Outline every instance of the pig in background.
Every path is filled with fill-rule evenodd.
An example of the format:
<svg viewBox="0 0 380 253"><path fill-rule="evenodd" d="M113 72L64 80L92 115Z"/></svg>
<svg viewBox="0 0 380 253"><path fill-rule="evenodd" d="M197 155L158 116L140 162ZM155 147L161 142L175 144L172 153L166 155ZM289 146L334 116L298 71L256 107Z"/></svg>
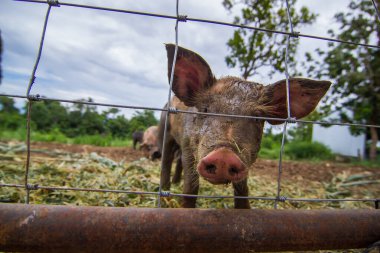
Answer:
<svg viewBox="0 0 380 253"><path fill-rule="evenodd" d="M144 133L143 131L135 131L135 133L134 131L132 135L133 145L133 149L137 149L136 148L138 142L140 146L141 145L143 141L143 137Z"/></svg>
<svg viewBox="0 0 380 253"><path fill-rule="evenodd" d="M146 158L153 160L161 158L161 153L159 149L158 140L158 126L152 126L145 130L145 131L143 135L142 142L141 146L140 144L140 149L143 153Z"/></svg>
<svg viewBox="0 0 380 253"><path fill-rule="evenodd" d="M256 160L260 147L264 124L264 120L236 118L179 113L169 115L165 144L163 139L166 112L162 112L159 132L160 145L165 148L165 153L162 159L162 185L164 190L170 190L170 180L171 166L174 159L182 163L184 175L184 186L183 193L197 195L199 188L199 175L212 184L227 184L232 183L235 196L249 196L247 182L248 170ZM286 92L286 80L282 80L273 84L265 86L261 84L244 80L237 77L224 77L216 79L206 61L200 55L179 46L174 73L174 78L172 89L175 95L170 102L171 106L184 111L280 118L287 119ZM314 110L320 100L325 94L331 85L330 81L319 81L302 78L290 78L289 82L290 90L290 106L291 116L297 119L304 117ZM168 60L168 76L170 80L175 48L174 44L166 44ZM234 199L235 208L250 208L249 200L245 199ZM185 197L183 201L183 207L195 207L196 198ZM271 120L269 124L280 124L284 122ZM181 154L180 159L176 158L176 154Z"/></svg>

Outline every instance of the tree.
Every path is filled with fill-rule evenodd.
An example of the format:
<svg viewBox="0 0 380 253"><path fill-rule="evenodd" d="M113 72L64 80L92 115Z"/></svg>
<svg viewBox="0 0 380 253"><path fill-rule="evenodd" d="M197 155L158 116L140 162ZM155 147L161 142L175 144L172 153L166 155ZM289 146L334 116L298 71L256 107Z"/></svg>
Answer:
<svg viewBox="0 0 380 253"><path fill-rule="evenodd" d="M129 132L130 126L129 121L123 116L119 115L114 118L110 119L108 119L107 123L107 127L109 131L113 137L124 138L130 137L130 133Z"/></svg>
<svg viewBox="0 0 380 253"><path fill-rule="evenodd" d="M11 98L5 97L0 97L0 112L9 113L18 113L19 111L15 105L15 101Z"/></svg>
<svg viewBox="0 0 380 253"><path fill-rule="evenodd" d="M67 127L62 129L63 133L70 137L75 137L81 135L91 135L106 134L106 126L105 128L106 115L98 113L96 106L87 104L77 103L72 106L69 110L68 116ZM87 99L81 99L78 101L85 102L93 102L92 97Z"/></svg>
<svg viewBox="0 0 380 253"><path fill-rule="evenodd" d="M327 107L333 112L338 110L340 120L344 122L358 122L363 124L380 125L380 50L375 48L365 47L339 43L329 43L327 51L316 50L319 60L309 53L307 56L309 63L308 67L309 73L314 75L318 78L329 78L335 81L331 89L331 93L328 97L329 102ZM380 24L371 1L366 1L352 0L349 4L347 12L340 12L335 15L335 19L340 25L338 33L332 30L328 31L331 35L339 39L349 41L368 44L375 43L380 47ZM371 138L370 153L370 159L375 161L377 149L376 145L378 141L378 130L373 127L369 128ZM358 133L368 130L363 128L356 128L351 131ZM380 1L377 1L379 7Z"/></svg>
<svg viewBox="0 0 380 253"><path fill-rule="evenodd" d="M19 111L15 105L15 101L11 98L5 97L0 97L0 123L1 121L0 128L3 129L10 129L14 130L18 128L22 125L25 124L25 117L22 117Z"/></svg>
<svg viewBox="0 0 380 253"><path fill-rule="evenodd" d="M55 101L49 101L45 100L33 104L31 115L31 120L38 131L47 132L51 131L55 128L60 129L64 129L67 125L68 117L67 113L66 108L62 106L59 102Z"/></svg>
<svg viewBox="0 0 380 253"><path fill-rule="evenodd" d="M130 120L130 131L131 135L134 131L141 130L143 130L149 127L150 126L157 125L158 123L157 119L154 116L154 112L150 110L145 110L141 112L137 110Z"/></svg>
<svg viewBox="0 0 380 253"><path fill-rule="evenodd" d="M129 129L130 128L128 119L126 119L123 115L119 115L117 114L121 111L119 109L115 108L110 108L109 110L105 111L102 113L106 119L105 123L107 130L113 137L122 138L126 138L130 136Z"/></svg>
<svg viewBox="0 0 380 253"><path fill-rule="evenodd" d="M228 67L239 67L242 77L246 79L253 75L258 74L259 69L266 66L271 69L269 74L272 75L275 71L284 72L285 50L287 36L270 33L255 30L239 29L234 32L234 34L227 44L231 53L225 58ZM276 0L224 0L223 4L226 9L230 10L239 4L243 5L240 16L235 16L234 24L250 25L256 27L273 30L290 31L286 8L284 1ZM296 29L303 25L310 24L315 20L316 15L312 13L304 6L297 12L294 6L297 0L289 0L291 18L294 29ZM295 68L295 64L294 57L298 43L297 39L290 42L289 51L289 68Z"/></svg>

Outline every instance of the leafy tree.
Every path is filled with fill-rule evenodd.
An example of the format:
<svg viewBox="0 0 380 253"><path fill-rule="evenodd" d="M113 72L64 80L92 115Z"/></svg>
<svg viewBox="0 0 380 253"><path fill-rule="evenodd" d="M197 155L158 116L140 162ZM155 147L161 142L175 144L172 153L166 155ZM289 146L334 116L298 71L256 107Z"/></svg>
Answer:
<svg viewBox="0 0 380 253"><path fill-rule="evenodd" d="M329 78L335 81L331 89L331 93L328 97L329 105L326 107L333 112L338 110L340 120L346 122L359 122L365 124L376 125L380 125L380 50L375 48L357 46L339 43L330 43L327 52L320 50L316 50L319 60L314 58L312 54L307 54L309 64L305 64L308 68L309 73L314 75L318 78ZM349 4L347 12L340 12L335 15L336 20L340 25L340 29L336 32L330 29L329 33L339 39L359 43L375 43L380 47L380 24L371 1L366 1L352 0ZM378 130L372 126L369 130L371 138L370 153L370 160L376 160L376 145L378 141ZM357 128L351 131L358 134L369 129ZM380 1L376 0L379 7Z"/></svg>
<svg viewBox="0 0 380 253"><path fill-rule="evenodd" d="M46 100L35 103L33 103L32 107L31 116L31 120L36 129L43 132L47 132L53 130L54 128L58 128L63 129L66 124L68 115L66 110L59 102L55 101L49 101Z"/></svg>
<svg viewBox="0 0 380 253"><path fill-rule="evenodd" d="M0 123L1 121L0 128L3 129L16 129L21 126L25 122L24 117L21 116L19 110L16 108L14 100L12 98L4 97L0 97Z"/></svg>
<svg viewBox="0 0 380 253"><path fill-rule="evenodd" d="M234 34L227 44L231 53L225 58L228 67L234 67L238 66L244 79L259 73L258 70L263 67L270 67L271 70L269 74L272 75L275 71L284 72L285 68L284 62L285 60L285 48L287 36L253 30L239 29L234 32ZM240 16L235 16L234 23L273 30L290 31L286 8L284 1L276 0L224 0L223 4L226 9L231 10L234 6L242 5ZM312 23L315 19L316 15L312 13L304 6L298 11L293 7L297 0L289 0L291 18L293 26L295 30L301 26ZM295 67L294 57L298 43L297 39L290 42L289 51L289 68Z"/></svg>
<svg viewBox="0 0 380 253"><path fill-rule="evenodd" d="M154 116L154 112L150 110L145 110L141 112L140 111L136 111L136 112L132 117L130 121L130 134L131 134L135 131L139 130L143 130L149 127L150 126L157 125L158 123L157 119Z"/></svg>
<svg viewBox="0 0 380 253"><path fill-rule="evenodd" d="M0 97L0 112L9 113L19 113L19 111L15 105L15 101L11 98L5 97Z"/></svg>
<svg viewBox="0 0 380 253"><path fill-rule="evenodd" d="M97 112L96 106L78 103L77 104L73 104L72 108L69 108L67 124L67 129L62 129L65 134L70 137L73 137L81 135L89 135L106 134L105 119L107 115L102 115ZM88 102L93 102L93 99L90 98L86 99L82 99L79 101Z"/></svg>
<svg viewBox="0 0 380 253"><path fill-rule="evenodd" d="M118 109L114 108L109 109L100 113L95 106L83 104L74 104L70 107L63 106L60 102L43 100L39 102L33 103L31 118L33 129L43 133L52 133L63 134L68 137L75 137L83 135L95 135L110 136L120 138L130 138L133 131L140 130L144 130L150 126L157 124L157 120L154 116L153 111L145 110L141 112L136 112L130 120L126 119L124 115L120 115ZM15 105L14 99L0 96L0 129L14 130L25 125L25 115L22 115ZM81 101L92 101L91 97L89 99Z"/></svg>
<svg viewBox="0 0 380 253"><path fill-rule="evenodd" d="M107 123L107 127L109 131L113 137L124 138L130 137L129 131L130 127L130 123L129 122L124 116L118 115L116 118L108 119Z"/></svg>
<svg viewBox="0 0 380 253"><path fill-rule="evenodd" d="M130 126L128 119L127 119L122 115L117 115L120 111L119 109L115 108L111 108L107 111L104 111L103 114L104 115L106 119L106 123L107 131L114 137L121 138L125 138L129 137L129 130Z"/></svg>

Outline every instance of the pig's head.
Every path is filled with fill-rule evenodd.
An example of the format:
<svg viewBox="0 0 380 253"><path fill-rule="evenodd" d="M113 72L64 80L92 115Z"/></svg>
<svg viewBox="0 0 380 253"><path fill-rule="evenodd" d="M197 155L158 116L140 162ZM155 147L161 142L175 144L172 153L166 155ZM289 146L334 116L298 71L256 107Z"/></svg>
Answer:
<svg viewBox="0 0 380 253"><path fill-rule="evenodd" d="M153 160L161 158L161 153L158 146L156 144L146 143L147 142L140 144L140 149L143 153L144 156L149 159Z"/></svg>
<svg viewBox="0 0 380 253"><path fill-rule="evenodd" d="M159 150L158 139L158 126L152 126L145 130L143 134L142 139L142 143L140 146L140 150L143 151L145 157L152 160L158 159L162 156Z"/></svg>
<svg viewBox="0 0 380 253"><path fill-rule="evenodd" d="M174 78L172 89L176 96L187 106L199 112L280 118L287 119L286 92L286 79L267 86L234 77L227 77L216 79L206 61L200 56L189 50L179 47L174 73ZM194 155L194 162L197 172L208 181L214 184L236 183L246 178L248 174L248 169L256 160L260 147L264 124L264 120L196 115L191 121L190 127L186 122L184 131L187 131L187 146ZM313 111L330 86L330 81L318 81L302 78L290 78L290 108L291 116L299 119ZM166 45L168 60L168 74L170 79L175 48L172 44ZM281 121L269 121L270 124L281 124Z"/></svg>

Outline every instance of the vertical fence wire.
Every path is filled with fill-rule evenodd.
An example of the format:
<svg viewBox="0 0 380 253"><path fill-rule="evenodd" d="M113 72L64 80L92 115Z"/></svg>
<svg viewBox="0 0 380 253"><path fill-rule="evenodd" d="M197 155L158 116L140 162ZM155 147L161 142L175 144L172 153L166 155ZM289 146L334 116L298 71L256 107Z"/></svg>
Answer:
<svg viewBox="0 0 380 253"><path fill-rule="evenodd" d="M169 152L165 150L166 138L167 140L168 119L170 114L172 89L174 78L174 72L177 58L178 48L178 28L180 19L179 16L179 0L176 0L176 12L177 18L175 28L175 47L174 56L172 64L171 73L170 71L169 89L167 103L167 107L168 109L166 114L165 115L164 131L163 138L162 149L161 168L161 172L159 190L158 201L157 203L158 207L161 207L161 197L163 193L162 190L162 183L163 175L162 177L163 172L164 162L165 152Z"/></svg>
<svg viewBox="0 0 380 253"><path fill-rule="evenodd" d="M30 196L30 191L32 187L29 184L30 157L31 149L30 139L31 121L32 105L34 98L30 97L30 93L36 77L35 76L39 63L42 53L43 46L49 17L51 8L51 4L49 2L45 18L41 38L38 51L36 60L33 69L29 82L27 89L26 95L28 99L27 114L27 122L26 129L27 133L26 137L27 147L27 154L25 168L25 179L24 179L26 194L26 201L25 199L26 204L29 204Z"/></svg>
<svg viewBox="0 0 380 253"><path fill-rule="evenodd" d="M372 0L372 3L376 12L377 16L377 17L380 21L380 12L376 3L376 0Z"/></svg>
<svg viewBox="0 0 380 253"><path fill-rule="evenodd" d="M282 167L282 162L286 137L288 120L286 121L283 127L281 146L279 157L278 171L277 190L277 195L276 200L274 203L274 208L277 209L278 201L283 201L280 196L282 189L281 189ZM289 53L290 41L291 35L287 35L287 42L285 51L285 66L286 88L286 101L287 115L287 119L290 120L291 118L290 96L289 77L288 65L289 57ZM293 27L289 5L288 0L285 0L288 19L290 30L292 34L294 34Z"/></svg>

